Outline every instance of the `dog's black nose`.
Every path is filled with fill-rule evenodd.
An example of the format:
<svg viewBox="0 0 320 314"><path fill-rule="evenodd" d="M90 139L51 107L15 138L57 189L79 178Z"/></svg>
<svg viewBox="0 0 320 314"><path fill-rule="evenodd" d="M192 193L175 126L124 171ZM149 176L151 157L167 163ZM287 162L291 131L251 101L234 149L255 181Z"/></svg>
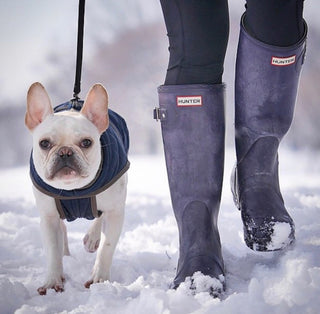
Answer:
<svg viewBox="0 0 320 314"><path fill-rule="evenodd" d="M65 158L73 156L73 152L74 153L72 149L69 147L61 147L58 152L58 154L61 158Z"/></svg>

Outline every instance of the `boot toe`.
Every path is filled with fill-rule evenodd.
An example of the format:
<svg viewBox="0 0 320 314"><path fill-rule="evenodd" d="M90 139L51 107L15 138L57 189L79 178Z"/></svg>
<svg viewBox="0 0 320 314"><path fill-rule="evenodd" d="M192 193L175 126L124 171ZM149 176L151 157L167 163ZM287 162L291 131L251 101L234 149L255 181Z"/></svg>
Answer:
<svg viewBox="0 0 320 314"><path fill-rule="evenodd" d="M212 296L216 297L220 294L225 290L224 273L223 269L217 261L213 257L203 256L194 256L196 257L187 258L183 265L178 272L172 284L172 288L177 289L183 282L187 285L189 289L193 291L193 293L205 292L209 292Z"/></svg>
<svg viewBox="0 0 320 314"><path fill-rule="evenodd" d="M295 240L294 233L294 225L288 222L279 222L272 219L268 219L260 220L247 217L243 219L244 225L244 238L247 246L255 251L274 251L283 249L291 244Z"/></svg>

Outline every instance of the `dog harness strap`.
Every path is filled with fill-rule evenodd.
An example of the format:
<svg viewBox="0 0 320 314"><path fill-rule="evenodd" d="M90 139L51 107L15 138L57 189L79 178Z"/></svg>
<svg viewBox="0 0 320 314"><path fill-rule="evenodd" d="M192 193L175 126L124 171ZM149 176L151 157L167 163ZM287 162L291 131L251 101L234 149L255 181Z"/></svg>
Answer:
<svg viewBox="0 0 320 314"><path fill-rule="evenodd" d="M98 211L97 204L96 196L93 196L90 198L91 202L91 208L93 217L96 218L100 217L102 213L101 211Z"/></svg>
<svg viewBox="0 0 320 314"><path fill-rule="evenodd" d="M55 198L55 201L56 207L61 219L66 219L66 217L64 211L62 207L62 205L59 199L57 198Z"/></svg>

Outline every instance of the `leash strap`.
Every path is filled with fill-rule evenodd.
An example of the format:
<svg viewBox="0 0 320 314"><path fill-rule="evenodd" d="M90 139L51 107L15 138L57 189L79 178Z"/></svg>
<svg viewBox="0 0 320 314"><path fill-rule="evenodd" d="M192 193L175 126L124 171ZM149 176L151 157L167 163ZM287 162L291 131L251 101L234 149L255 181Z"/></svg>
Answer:
<svg viewBox="0 0 320 314"><path fill-rule="evenodd" d="M75 81L73 93L74 100L78 101L79 97L79 94L81 90L81 76L82 66L83 48L83 44L84 24L85 2L85 0L79 0L78 21L78 28L77 45L77 49L76 68Z"/></svg>

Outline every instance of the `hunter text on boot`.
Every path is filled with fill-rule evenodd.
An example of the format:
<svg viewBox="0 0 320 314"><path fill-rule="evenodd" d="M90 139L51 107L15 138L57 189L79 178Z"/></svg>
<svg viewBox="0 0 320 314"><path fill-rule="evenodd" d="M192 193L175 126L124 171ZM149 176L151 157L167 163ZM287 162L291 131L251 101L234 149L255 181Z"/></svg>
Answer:
<svg viewBox="0 0 320 314"><path fill-rule="evenodd" d="M294 56L286 57L272 57L271 64L275 66L287 66L295 63L296 59L296 55L292 55Z"/></svg>
<svg viewBox="0 0 320 314"><path fill-rule="evenodd" d="M202 106L202 96L177 96L177 106Z"/></svg>

